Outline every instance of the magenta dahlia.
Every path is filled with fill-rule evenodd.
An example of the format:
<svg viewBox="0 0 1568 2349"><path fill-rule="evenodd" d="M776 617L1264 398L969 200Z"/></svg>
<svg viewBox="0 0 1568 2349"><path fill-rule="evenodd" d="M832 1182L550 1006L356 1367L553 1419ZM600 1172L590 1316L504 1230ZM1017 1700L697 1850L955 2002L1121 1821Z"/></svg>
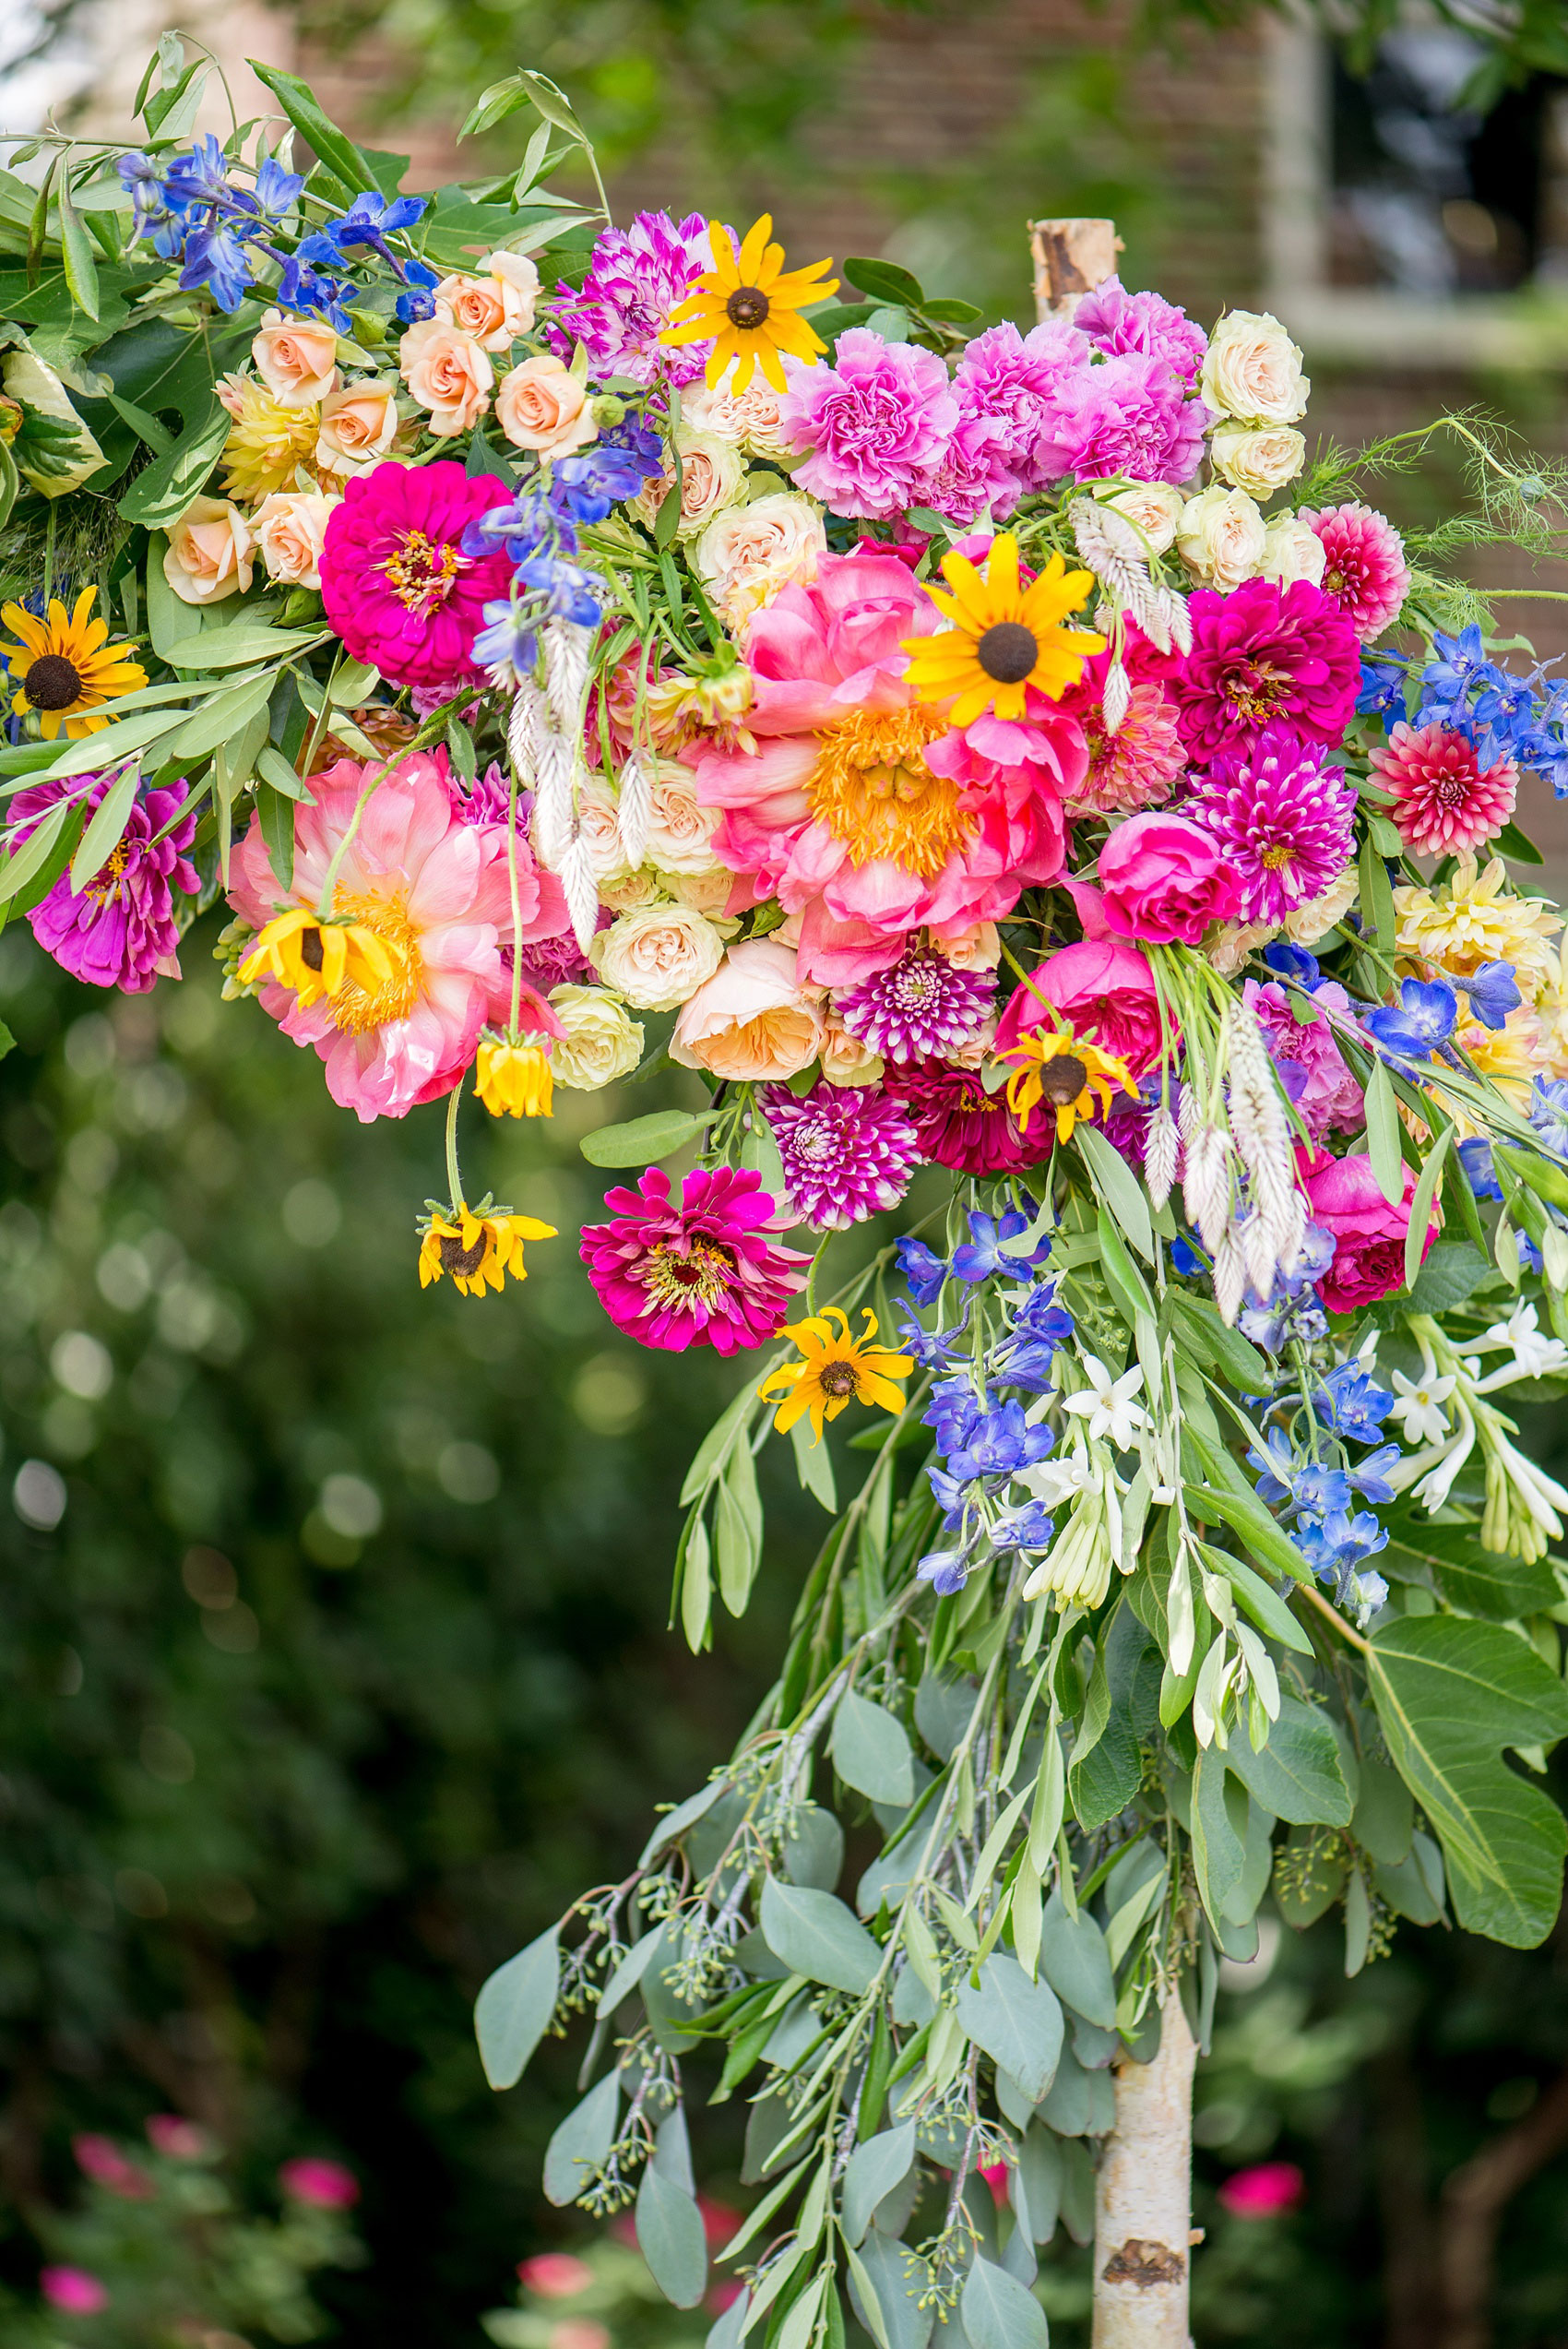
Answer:
<svg viewBox="0 0 1568 2349"><path fill-rule="evenodd" d="M754 1170L695 1169L685 1176L679 1202L671 1198L671 1178L659 1167L649 1167L636 1190L617 1186L605 1196L613 1220L582 1228L578 1251L600 1301L617 1327L644 1345L673 1352L707 1344L724 1355L759 1345L778 1331L789 1298L804 1286L810 1258L777 1242L782 1229L774 1202Z"/></svg>
<svg viewBox="0 0 1568 2349"><path fill-rule="evenodd" d="M1471 852L1501 830L1514 814L1519 776L1516 765L1505 758L1482 770L1474 746L1465 735L1436 721L1418 731L1401 721L1394 725L1387 747L1372 751L1370 759L1384 786L1395 795L1386 811L1407 846L1418 853L1443 854Z"/></svg>
<svg viewBox="0 0 1568 2349"><path fill-rule="evenodd" d="M160 973L178 975L174 960L180 936L173 911L173 892L196 895L201 880L186 853L197 826L195 813L182 817L161 840L158 835L184 802L184 786L146 792L134 800L124 834L105 864L81 892L73 891L67 869L27 916L36 939L62 968L89 984L134 994L149 990ZM80 792L81 777L33 785L18 793L11 805L6 840L13 851L33 833L63 798ZM90 816L117 779L118 769L93 778L82 804Z"/></svg>
<svg viewBox="0 0 1568 2349"><path fill-rule="evenodd" d="M1199 589L1189 599L1194 641L1189 654L1170 654L1164 662L1166 688L1176 704L1182 739L1194 764L1207 766L1223 753L1252 745L1269 724L1280 722L1306 740L1336 745L1354 709L1360 684L1360 646L1353 628L1320 590L1303 579L1284 587L1262 578L1248 581L1228 594Z"/></svg>
<svg viewBox="0 0 1568 2349"><path fill-rule="evenodd" d="M917 1156L916 1132L897 1099L873 1087L835 1087L823 1080L799 1098L783 1085L767 1086L763 1096L766 1117L780 1155L789 1202L802 1219L822 1229L841 1229L896 1205L905 1193Z"/></svg>
<svg viewBox="0 0 1568 2349"><path fill-rule="evenodd" d="M463 533L478 515L511 498L507 483L493 476L470 476L454 460L440 460L416 468L387 460L349 482L327 523L321 558L322 598L327 617L351 657L368 663L394 683L419 686L456 679L486 682L470 657L485 602L507 595L512 567L503 552L472 559L462 553Z"/></svg>
<svg viewBox="0 0 1568 2349"><path fill-rule="evenodd" d="M1320 590L1351 625L1360 643L1371 643L1396 620L1410 587L1402 537L1384 516L1362 504L1349 503L1332 509L1303 510L1300 518L1310 526L1324 548L1325 563Z"/></svg>
<svg viewBox="0 0 1568 2349"><path fill-rule="evenodd" d="M836 1008L844 1028L886 1059L904 1061L943 1055L957 1051L979 1036L994 1005L995 983L991 972L962 970L932 948L913 947L900 960L836 997Z"/></svg>
<svg viewBox="0 0 1568 2349"><path fill-rule="evenodd" d="M1014 1172L1049 1159L1055 1142L1055 1114L1037 1106L1021 1124L1007 1108L1004 1087L989 1092L980 1073L933 1061L888 1066L883 1082L885 1091L897 1097L914 1126L920 1159L968 1174L983 1175Z"/></svg>
<svg viewBox="0 0 1568 2349"><path fill-rule="evenodd" d="M1180 811L1205 829L1221 849L1242 894L1238 915L1244 923L1274 923L1320 894L1342 873L1353 854L1356 793L1340 770L1325 767L1323 746L1304 742L1286 726L1266 727L1249 750L1221 753Z"/></svg>
<svg viewBox="0 0 1568 2349"><path fill-rule="evenodd" d="M576 340L582 340L595 378L618 375L641 384L660 381L677 389L702 377L713 344L706 341L666 347L658 339L699 277L713 268L709 222L705 215L695 212L677 223L666 212L637 213L627 229L608 228L594 244L588 272L578 295L560 310L549 337L559 356L569 361Z"/></svg>

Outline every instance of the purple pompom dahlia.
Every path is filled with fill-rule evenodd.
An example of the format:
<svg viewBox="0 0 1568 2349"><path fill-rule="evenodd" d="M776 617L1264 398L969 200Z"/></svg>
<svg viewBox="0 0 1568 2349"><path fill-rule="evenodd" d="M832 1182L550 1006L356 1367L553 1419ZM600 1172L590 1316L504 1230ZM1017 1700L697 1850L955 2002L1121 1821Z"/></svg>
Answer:
<svg viewBox="0 0 1568 2349"><path fill-rule="evenodd" d="M877 972L835 1000L842 1026L883 1057L902 1062L951 1054L978 1037L993 1006L995 988L992 972L962 970L932 948L916 947L887 970Z"/></svg>
<svg viewBox="0 0 1568 2349"><path fill-rule="evenodd" d="M764 1107L781 1158L789 1202L802 1219L823 1229L841 1229L897 1204L907 1188L917 1156L916 1130L897 1100L873 1088L837 1088L822 1081L802 1098L779 1085L766 1088Z"/></svg>
<svg viewBox="0 0 1568 2349"><path fill-rule="evenodd" d="M1222 754L1179 811L1206 830L1223 851L1241 890L1241 919L1273 924L1322 893L1343 872L1354 852L1355 792L1340 770L1324 766L1324 751L1283 726L1269 726L1249 751Z"/></svg>

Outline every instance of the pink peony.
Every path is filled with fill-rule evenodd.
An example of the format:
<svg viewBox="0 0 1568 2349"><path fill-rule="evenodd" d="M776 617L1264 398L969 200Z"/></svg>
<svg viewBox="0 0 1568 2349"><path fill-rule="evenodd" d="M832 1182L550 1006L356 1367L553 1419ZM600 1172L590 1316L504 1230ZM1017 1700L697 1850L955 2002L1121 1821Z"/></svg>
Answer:
<svg viewBox="0 0 1568 2349"><path fill-rule="evenodd" d="M999 1022L994 1050L1001 1055L1032 1029L1062 1018L1079 1032L1125 1062L1134 1081L1158 1064L1161 1055L1161 1022L1154 978L1146 958L1134 947L1108 938L1083 941L1047 956L1012 996Z"/></svg>
<svg viewBox="0 0 1568 2349"><path fill-rule="evenodd" d="M1303 579L1286 587L1260 578L1247 581L1228 594L1199 589L1189 599L1194 638L1191 652L1165 657L1166 689L1176 702L1182 733L1194 763L1206 765L1220 753L1251 745L1269 723L1280 721L1308 741L1337 745L1354 709L1360 684L1360 651L1355 631L1321 590Z"/></svg>
<svg viewBox="0 0 1568 2349"><path fill-rule="evenodd" d="M526 2288L544 2297L558 2298L574 2296L590 2287L593 2282L593 2271L583 2260L567 2253L547 2252L527 2259L517 2264L517 2272L519 2280Z"/></svg>
<svg viewBox="0 0 1568 2349"><path fill-rule="evenodd" d="M644 1345L674 1352L708 1344L723 1355L758 1345L779 1331L789 1298L803 1287L810 1257L776 1242L784 1225L755 1172L728 1168L695 1169L685 1176L679 1202L671 1198L671 1177L658 1167L649 1167L636 1190L617 1186L605 1196L614 1220L581 1229L579 1253L602 1305L617 1327Z"/></svg>
<svg viewBox="0 0 1568 2349"><path fill-rule="evenodd" d="M746 652L756 687L746 720L755 748L694 743L683 755L695 765L698 801L726 811L712 842L717 856L744 878L731 911L777 894L788 913L800 915L801 977L810 983L845 988L899 959L908 932L922 924L955 927L1004 918L1025 887L1052 879L1063 861L1063 793L1081 781L1087 758L1077 722L1044 702L1039 719L1015 724L984 718L960 733L911 695L901 641L937 626L935 608L896 555L864 550L823 557L814 584L788 586L754 621Z"/></svg>
<svg viewBox="0 0 1568 2349"><path fill-rule="evenodd" d="M283 2164L277 2174L284 2193L291 2199L312 2208L341 2210L352 2207L361 2198L361 2187L351 2169L327 2157L299 2156Z"/></svg>
<svg viewBox="0 0 1568 2349"><path fill-rule="evenodd" d="M989 1093L980 1073L933 1061L887 1067L882 1088L900 1102L915 1129L920 1158L960 1173L980 1175L1011 1173L1041 1163L1050 1156L1055 1142L1054 1114L1038 1105L1021 1125L1007 1107L1004 1089Z"/></svg>
<svg viewBox="0 0 1568 2349"><path fill-rule="evenodd" d="M322 597L327 617L350 653L399 685L429 686L454 680L484 681L470 654L486 601L506 597L512 566L501 551L471 559L462 550L463 534L477 516L510 499L508 484L494 476L470 476L454 460L441 460L415 468L388 460L350 481L327 524L321 558Z"/></svg>
<svg viewBox="0 0 1568 2349"><path fill-rule="evenodd" d="M1222 851L1206 831L1179 815L1147 813L1134 816L1112 830L1099 853L1097 867L1101 887L1097 921L1074 890L1087 931L1158 944L1176 941L1196 946L1213 922L1234 918L1240 906L1240 888Z"/></svg>
<svg viewBox="0 0 1568 2349"><path fill-rule="evenodd" d="M72 2149L79 2167L91 2180L120 2199L140 2201L155 2198L158 2188L143 2168L128 2160L118 2145L105 2135L82 2132L72 2139Z"/></svg>
<svg viewBox="0 0 1568 2349"><path fill-rule="evenodd" d="M166 2114L149 2116L145 2125L148 2140L157 2152L168 2158L182 2161L203 2161L213 2155L217 2149L206 2130L180 2116Z"/></svg>
<svg viewBox="0 0 1568 2349"><path fill-rule="evenodd" d="M72 2266L46 2266L41 2272L39 2282L42 2295L48 2305L65 2314L76 2316L91 2316L101 2312L110 2305L110 2295L102 2282L89 2271Z"/></svg>
<svg viewBox="0 0 1568 2349"><path fill-rule="evenodd" d="M1243 985L1244 1000L1256 1016L1273 1061L1309 1133L1317 1141L1330 1129L1355 1132L1364 1122L1363 1091L1343 1059L1326 1012L1348 1016L1348 998L1340 985L1327 981L1319 986L1311 1001L1277 981L1261 984L1249 979ZM1296 1007L1314 1016L1298 1020Z"/></svg>
<svg viewBox="0 0 1568 2349"><path fill-rule="evenodd" d="M391 954L397 977L373 997L353 987L303 1008L293 993L270 981L259 990L263 1007L294 1042L318 1051L332 1098L367 1122L379 1115L397 1115L450 1091L471 1061L481 1026L509 1015L511 985L502 949L513 942L505 825L469 823L453 810L445 753L415 753L382 771L342 759L311 780L316 805L296 811L293 887L285 893L276 880L256 817L235 854L230 900L237 913L258 932L283 904L316 905L332 859L363 800L358 829L337 871L333 906L376 933ZM560 884L519 853L520 944L554 936L565 924ZM557 1025L547 1006L529 1007L530 1023L549 1031Z"/></svg>
<svg viewBox="0 0 1568 2349"><path fill-rule="evenodd" d="M178 976L178 932L173 911L174 891L195 896L201 883L186 853L197 828L195 812L177 822L162 840L156 838L187 796L183 783L172 787L143 793L134 801L123 838L95 878L80 893L73 891L68 866L27 917L39 943L63 968L89 984L134 994L150 989L160 975ZM6 839L13 851L33 833L61 799L78 793L83 778L33 785L18 793L11 805ZM99 806L121 770L91 778L82 804L89 812Z"/></svg>
<svg viewBox="0 0 1568 2349"><path fill-rule="evenodd" d="M779 407L779 429L786 442L809 454L792 469L794 481L842 516L888 519L914 502L916 478L939 461L959 415L944 364L936 355L907 343L889 344L868 328L855 328L838 338L832 365L788 363L789 391Z"/></svg>
<svg viewBox="0 0 1568 2349"><path fill-rule="evenodd" d="M1415 1169L1405 1166L1403 1199L1397 1206L1387 1201L1373 1174L1371 1157L1363 1152L1339 1159L1320 1149L1310 1151L1297 1147L1298 1174L1308 1199L1310 1221L1327 1231L1337 1242L1332 1262L1316 1285L1324 1307L1334 1313L1352 1312L1402 1288L1409 1213L1417 1181ZM1423 1262L1436 1240L1440 1226L1435 1201L1422 1251Z"/></svg>
<svg viewBox="0 0 1568 2349"><path fill-rule="evenodd" d="M1278 2161L1256 2164L1235 2173L1218 2188L1218 2200L1232 2215L1249 2219L1273 2217L1296 2208L1303 2199L1305 2182L1302 2171L1294 2164Z"/></svg>
<svg viewBox="0 0 1568 2349"><path fill-rule="evenodd" d="M1513 816L1519 779L1516 765L1505 758L1482 770L1475 748L1466 736L1435 721L1419 731L1402 721L1393 726L1387 747L1372 750L1371 762L1384 788L1394 795L1387 811L1406 846L1421 854L1462 854L1471 852L1498 833Z"/></svg>
<svg viewBox="0 0 1568 2349"><path fill-rule="evenodd" d="M1369 644L1396 620L1408 590L1409 578L1401 536L1382 514L1358 502L1329 509L1303 509L1301 516L1324 545L1325 560L1321 590L1350 624L1360 642Z"/></svg>

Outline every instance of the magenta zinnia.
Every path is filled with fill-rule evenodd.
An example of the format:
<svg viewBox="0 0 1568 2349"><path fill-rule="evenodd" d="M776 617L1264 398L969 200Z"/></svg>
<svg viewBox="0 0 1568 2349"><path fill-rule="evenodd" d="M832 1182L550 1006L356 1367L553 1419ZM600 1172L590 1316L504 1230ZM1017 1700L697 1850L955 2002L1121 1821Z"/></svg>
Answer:
<svg viewBox="0 0 1568 2349"><path fill-rule="evenodd" d="M73 890L68 868L28 916L36 939L63 968L89 984L134 994L150 989L160 974L179 975L175 956L180 936L173 911L173 889L192 897L200 889L200 877L186 855L197 825L194 812L173 824L164 838L158 837L184 802L184 785L143 793L133 803L123 836L100 871L80 893ZM12 802L6 841L13 851L30 836L62 799L80 793L82 778L73 778L30 787ZM117 779L118 769L92 779L81 803L89 817Z"/></svg>
<svg viewBox="0 0 1568 2349"><path fill-rule="evenodd" d="M724 1355L758 1345L778 1331L789 1297L803 1287L810 1257L776 1243L783 1225L755 1171L723 1168L694 1170L685 1176L679 1202L671 1198L671 1177L655 1166L645 1173L636 1190L618 1186L605 1196L613 1220L582 1228L579 1253L601 1303L617 1327L644 1345L671 1351L709 1344Z"/></svg>
<svg viewBox="0 0 1568 2349"><path fill-rule="evenodd" d="M1465 854L1496 835L1514 815L1518 781L1518 768L1506 758L1482 770L1475 748L1464 734L1435 722L1418 730L1402 721L1395 723L1387 747L1372 751L1370 759L1383 785L1395 795L1386 812L1407 847L1420 854Z"/></svg>
<svg viewBox="0 0 1568 2349"><path fill-rule="evenodd" d="M1180 811L1204 829L1222 850L1241 893L1240 915L1244 922L1276 923L1322 892L1342 872L1353 853L1356 794L1339 770L1324 767L1322 747L1306 743L1286 727L1267 727L1251 751L1222 754Z"/></svg>
<svg viewBox="0 0 1568 2349"><path fill-rule="evenodd" d="M836 1087L820 1080L808 1094L799 1098L780 1084L766 1089L765 1112L779 1151L790 1204L803 1220L824 1229L841 1229L897 1204L907 1188L917 1154L916 1131L897 1101L872 1087Z"/></svg>
<svg viewBox="0 0 1568 2349"><path fill-rule="evenodd" d="M849 991L836 996L836 1008L846 1030L884 1057L904 1061L953 1053L977 1039L994 1003L993 973L963 970L932 948L914 947L888 969L875 973Z"/></svg>
<svg viewBox="0 0 1568 2349"><path fill-rule="evenodd" d="M1302 579L1285 587L1254 578L1226 595L1200 589L1189 600L1194 640L1189 655L1171 654L1164 663L1166 688L1176 703L1182 739L1194 764L1207 765L1221 754L1253 743L1267 725L1282 723L1308 741L1337 745L1352 714L1360 684L1360 648L1353 627L1319 590Z"/></svg>
<svg viewBox="0 0 1568 2349"><path fill-rule="evenodd" d="M1324 547L1325 561L1321 590L1350 624L1360 642L1370 643L1396 620L1409 588L1409 576L1400 535L1384 515L1358 502L1329 509L1302 511L1301 519L1309 524Z"/></svg>
<svg viewBox="0 0 1568 2349"><path fill-rule="evenodd" d="M470 655L486 601L507 595L512 567L502 552L471 559L462 553L463 533L478 515L510 498L507 484L493 476L469 476L457 462L442 460L413 469L389 460L350 481L327 524L321 560L322 597L327 619L350 653L397 684L425 685L460 680L484 682Z"/></svg>

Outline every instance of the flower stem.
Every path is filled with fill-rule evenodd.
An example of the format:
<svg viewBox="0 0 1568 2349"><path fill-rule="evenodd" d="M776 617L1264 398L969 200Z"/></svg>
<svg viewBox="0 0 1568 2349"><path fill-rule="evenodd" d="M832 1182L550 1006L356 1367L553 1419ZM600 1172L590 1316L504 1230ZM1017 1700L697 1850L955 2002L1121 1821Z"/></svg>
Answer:
<svg viewBox="0 0 1568 2349"><path fill-rule="evenodd" d="M457 1144L457 1131L458 1109L463 1088L463 1080L460 1077L449 1098L445 1131L445 1159L450 1204L455 1213L462 1209L464 1200Z"/></svg>
<svg viewBox="0 0 1568 2349"><path fill-rule="evenodd" d="M518 781L515 762L512 767L508 809L507 838L507 860L512 932L513 960L509 1038L515 1040L518 1030L522 982L520 954L520 900L517 841Z"/></svg>

